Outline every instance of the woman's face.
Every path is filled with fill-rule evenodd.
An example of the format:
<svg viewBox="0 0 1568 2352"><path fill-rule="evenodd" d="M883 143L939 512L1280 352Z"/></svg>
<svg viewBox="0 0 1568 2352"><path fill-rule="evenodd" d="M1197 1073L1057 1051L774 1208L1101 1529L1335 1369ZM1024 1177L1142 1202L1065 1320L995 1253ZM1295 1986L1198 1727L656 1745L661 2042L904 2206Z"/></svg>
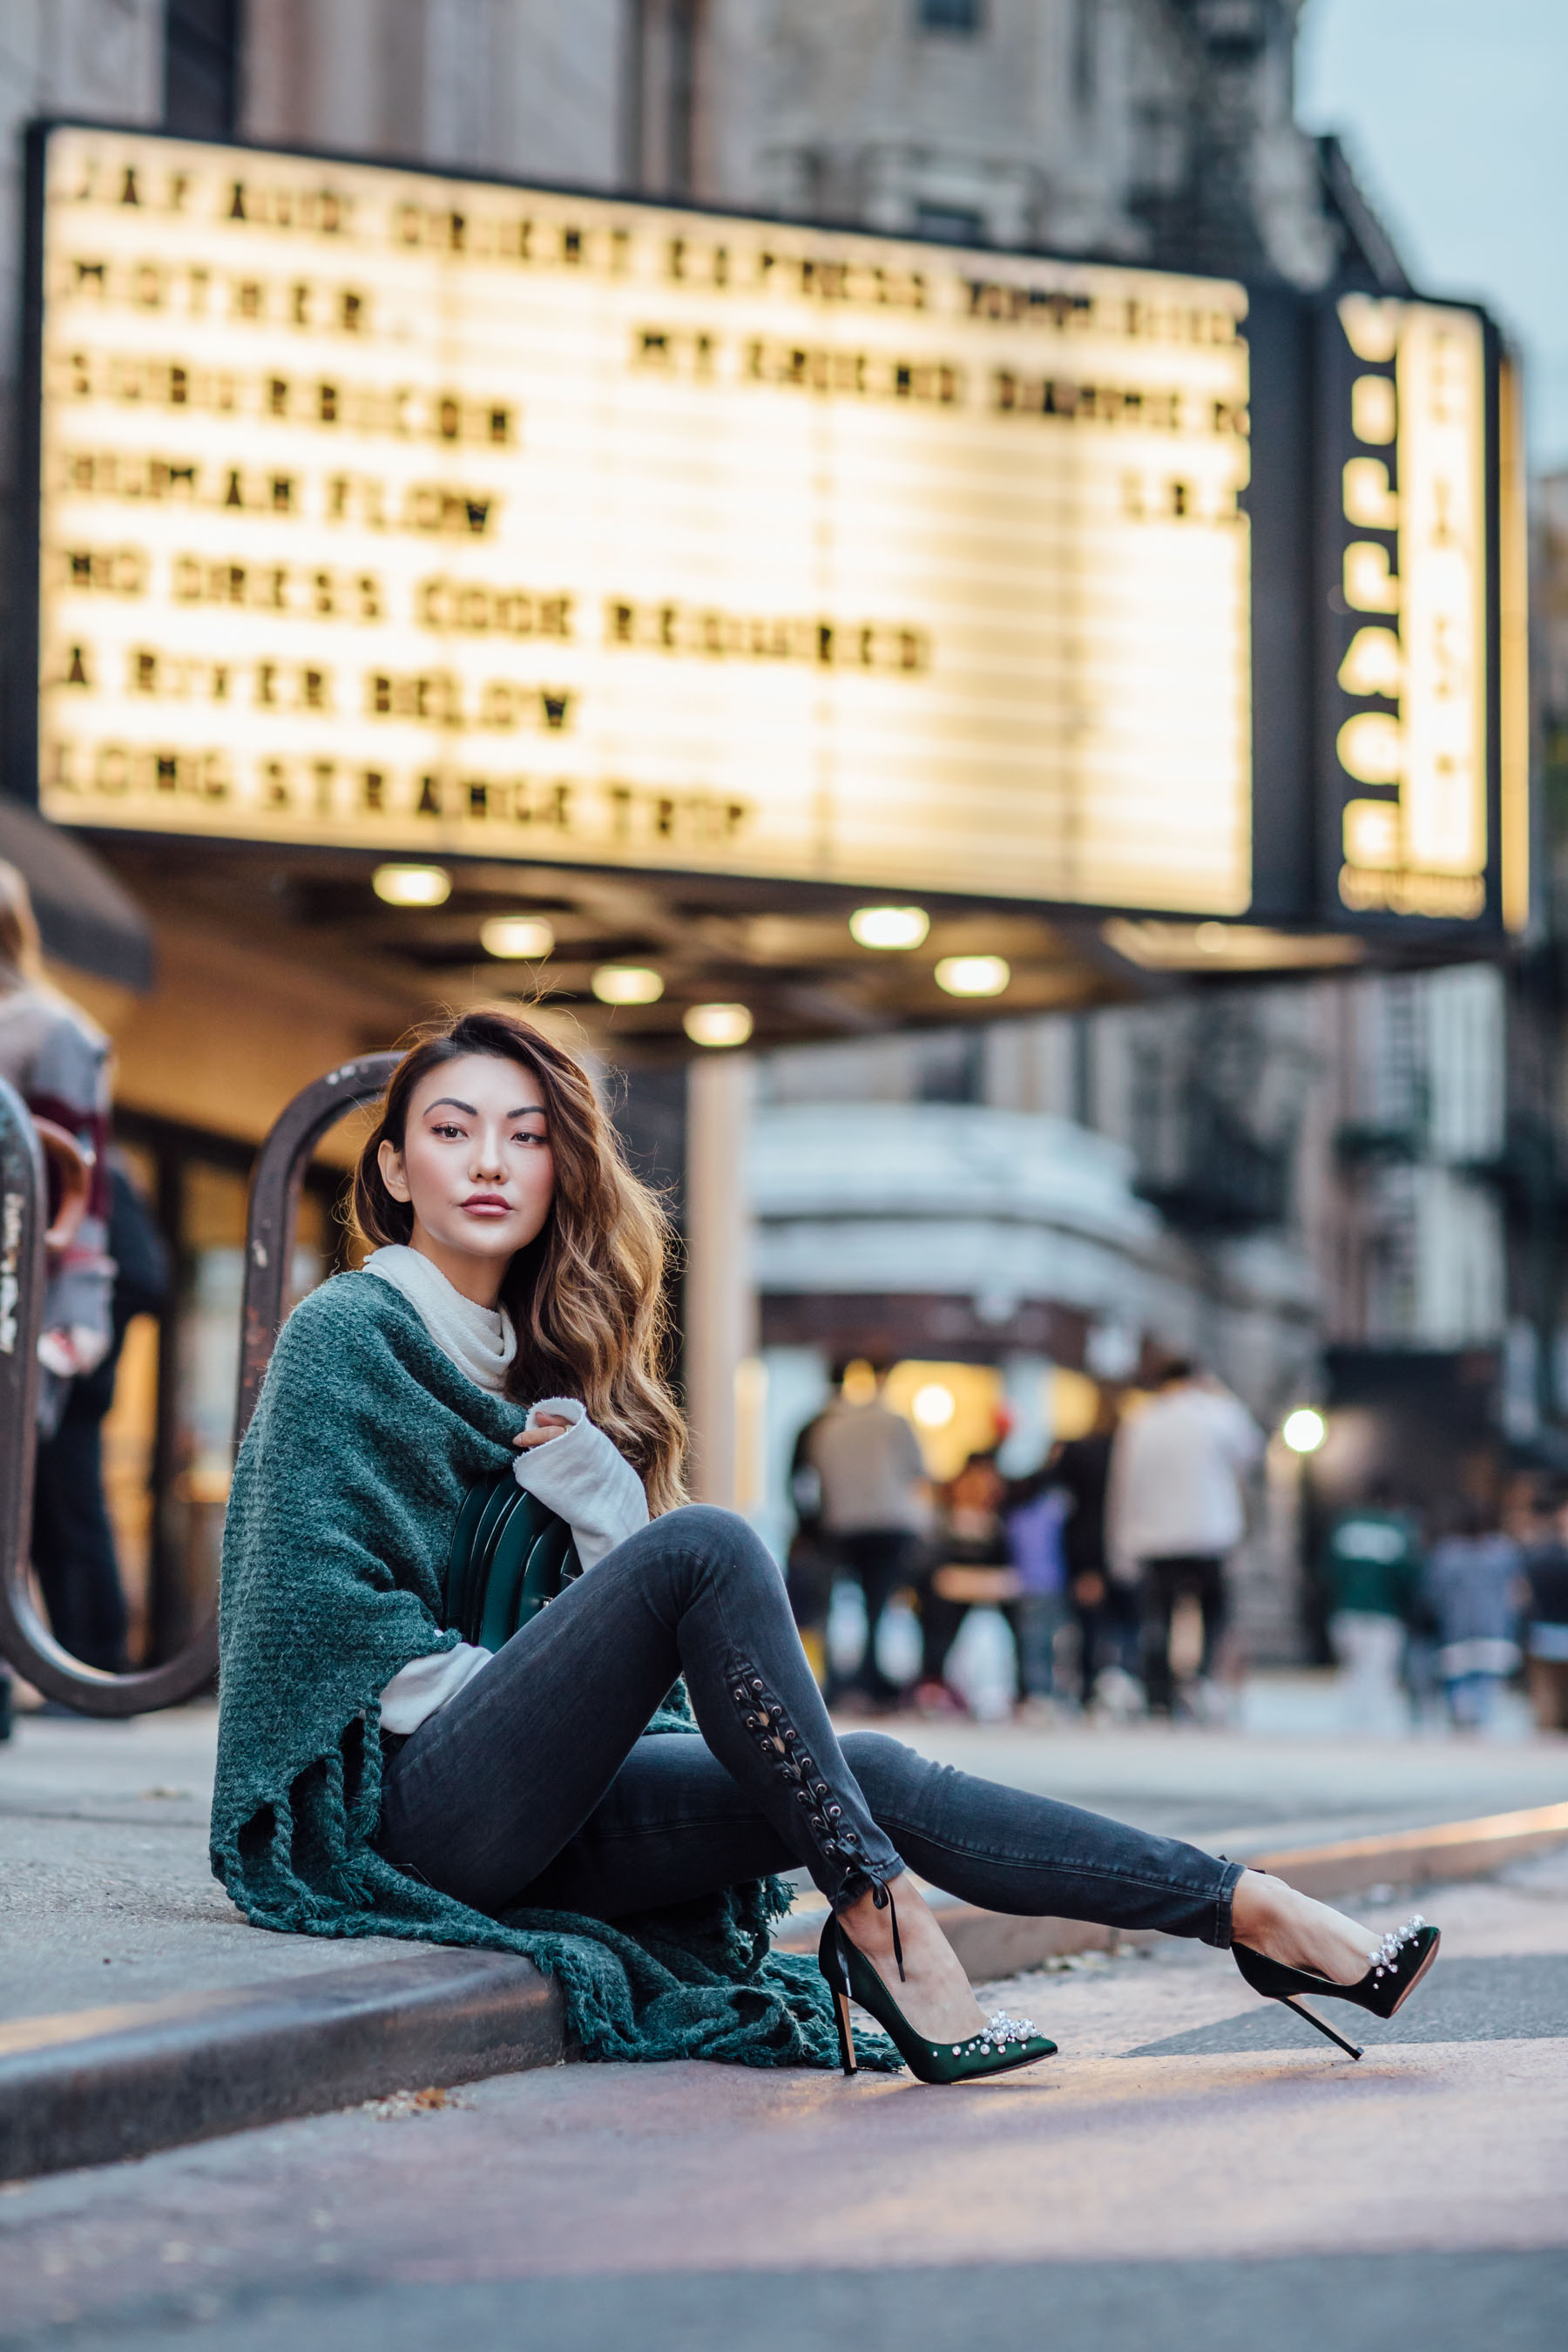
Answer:
<svg viewBox="0 0 1568 2352"><path fill-rule="evenodd" d="M394 1198L412 1204L415 1223L412 1241L453 1277L455 1261L472 1265L486 1290L499 1286L507 1260L538 1235L549 1213L554 1185L554 1171L541 1083L523 1065L494 1056L475 1055L447 1062L426 1075L412 1096L402 1151L384 1140L378 1154L382 1176Z"/></svg>

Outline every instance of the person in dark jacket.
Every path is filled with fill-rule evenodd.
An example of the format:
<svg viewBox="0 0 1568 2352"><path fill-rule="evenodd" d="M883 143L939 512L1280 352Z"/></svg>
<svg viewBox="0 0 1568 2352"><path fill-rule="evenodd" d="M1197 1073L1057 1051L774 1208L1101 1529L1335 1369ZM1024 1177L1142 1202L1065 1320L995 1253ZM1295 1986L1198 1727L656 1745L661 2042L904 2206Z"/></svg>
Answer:
<svg viewBox="0 0 1568 2352"><path fill-rule="evenodd" d="M1524 1549L1524 1576L1528 1589L1526 1664L1530 1694L1538 1729L1568 1733L1568 1496L1558 1495L1545 1530Z"/></svg>
<svg viewBox="0 0 1568 2352"><path fill-rule="evenodd" d="M55 1431L38 1445L34 1511L33 1559L55 1637L75 1659L109 1672L123 1671L126 1662L127 1612L102 1484L101 1426L113 1400L117 1367L127 1329L136 1315L157 1312L167 1293L170 1276L168 1252L140 1196L123 1169L111 1158L109 1170L108 1248L115 1264L110 1349L95 1368L72 1381Z"/></svg>
<svg viewBox="0 0 1568 2352"><path fill-rule="evenodd" d="M89 1199L68 1243L50 1256L38 1341L37 1423L40 1439L54 1433L73 1379L99 1364L110 1341L110 1295L112 1269L106 1241L107 1194L103 1163L110 1103L109 1041L84 1012L54 986L46 974L39 934L26 879L16 866L0 858L0 1076L15 1088L35 1118L48 1121L73 1140L90 1171ZM0 1741L10 1737L14 1685L8 1668L0 1659Z"/></svg>
<svg viewBox="0 0 1568 2352"><path fill-rule="evenodd" d="M1437 1666L1446 1685L1453 1721L1459 1729L1481 1729L1490 1720L1498 1691L1521 1661L1515 1635L1523 1563L1520 1549L1482 1506L1467 1498L1451 1507L1449 1531L1434 1546L1426 1563L1423 1587L1438 1628Z"/></svg>
<svg viewBox="0 0 1568 2352"><path fill-rule="evenodd" d="M1387 1734L1406 1727L1409 1713L1399 1685L1408 1627L1420 1595L1423 1563L1419 1532L1413 1515L1397 1507L1391 1486L1374 1481L1364 1504L1340 1511L1331 1524L1322 1556L1322 1572L1329 1609L1328 1633L1340 1672L1347 1729Z"/></svg>
<svg viewBox="0 0 1568 2352"><path fill-rule="evenodd" d="M1068 1595L1079 1634L1079 1698L1085 1708L1090 1704L1100 1673L1110 1667L1130 1675L1136 1664L1140 1629L1137 1588L1111 1576L1106 1551L1106 1503L1111 1448L1117 1427L1116 1407L1108 1397L1102 1399L1095 1424L1088 1434L1058 1444L1047 1467L1051 1484L1065 1492L1070 1506L1061 1531Z"/></svg>

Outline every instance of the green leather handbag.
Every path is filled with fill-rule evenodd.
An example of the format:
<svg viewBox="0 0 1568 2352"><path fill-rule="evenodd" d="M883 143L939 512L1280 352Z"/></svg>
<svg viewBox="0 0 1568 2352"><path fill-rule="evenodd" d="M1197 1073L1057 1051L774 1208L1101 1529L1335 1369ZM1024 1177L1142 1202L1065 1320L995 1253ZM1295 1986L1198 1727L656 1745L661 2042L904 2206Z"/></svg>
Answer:
<svg viewBox="0 0 1568 2352"><path fill-rule="evenodd" d="M510 1469L477 1482L468 1491L458 1515L444 1576L445 1622L466 1642L495 1652L583 1570L569 1526L553 1510L521 1487Z"/></svg>

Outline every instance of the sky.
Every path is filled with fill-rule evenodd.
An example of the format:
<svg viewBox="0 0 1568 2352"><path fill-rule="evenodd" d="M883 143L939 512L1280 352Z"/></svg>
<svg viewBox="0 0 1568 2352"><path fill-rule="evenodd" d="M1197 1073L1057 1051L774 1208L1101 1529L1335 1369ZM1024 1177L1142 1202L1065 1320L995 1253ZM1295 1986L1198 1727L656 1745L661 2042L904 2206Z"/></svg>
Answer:
<svg viewBox="0 0 1568 2352"><path fill-rule="evenodd" d="M1523 347L1528 424L1532 464L1538 470L1568 468L1568 0L1306 0L1298 47L1297 113L1304 128L1341 132L1360 178L1422 290L1479 298Z"/></svg>

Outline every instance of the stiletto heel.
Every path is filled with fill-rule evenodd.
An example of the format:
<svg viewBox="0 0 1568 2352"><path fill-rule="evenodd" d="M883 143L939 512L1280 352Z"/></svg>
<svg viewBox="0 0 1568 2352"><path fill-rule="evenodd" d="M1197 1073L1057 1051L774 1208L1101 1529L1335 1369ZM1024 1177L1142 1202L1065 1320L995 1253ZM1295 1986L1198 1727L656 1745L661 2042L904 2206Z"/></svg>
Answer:
<svg viewBox="0 0 1568 2352"><path fill-rule="evenodd" d="M957 2044L935 2044L916 2033L872 1965L846 1935L830 1912L819 1943L818 1966L833 1997L845 2074L855 2072L855 2056L847 2011L851 1997L883 2027L910 2071L924 2084L954 2083L1014 2070L1056 2053L1056 2042L1036 2032L1031 2021L1013 2020L998 2011L983 2032ZM895 1913L895 1951L902 1978L902 1954L898 1943Z"/></svg>
<svg viewBox="0 0 1568 2352"><path fill-rule="evenodd" d="M831 1946L825 1927L818 1956L819 1969L828 1985L833 2002L843 2073L847 2077L858 2071L851 2025L848 1977L837 1948ZM830 1913L828 1925L833 1924Z"/></svg>
<svg viewBox="0 0 1568 2352"><path fill-rule="evenodd" d="M1353 2059L1359 2060L1363 2054L1363 2049L1341 2034L1334 2027L1310 2009L1297 1996L1283 1996L1282 2002Z"/></svg>
<svg viewBox="0 0 1568 2352"><path fill-rule="evenodd" d="M833 1996L843 2073L847 2077L858 2072L858 2062L853 2042L848 1999L843 1992L835 1991Z"/></svg>
<svg viewBox="0 0 1568 2352"><path fill-rule="evenodd" d="M1354 2059L1364 2053L1306 2005L1300 1996L1305 1993L1345 2000L1385 2021L1397 2011L1433 1966L1440 1943L1440 1931L1415 1914L1402 1928L1388 1932L1370 1957L1372 1964L1363 1978L1352 1984L1341 1985L1313 1970L1293 1969L1242 1945L1232 1945L1233 1958L1245 1980L1260 1995L1280 2000Z"/></svg>

